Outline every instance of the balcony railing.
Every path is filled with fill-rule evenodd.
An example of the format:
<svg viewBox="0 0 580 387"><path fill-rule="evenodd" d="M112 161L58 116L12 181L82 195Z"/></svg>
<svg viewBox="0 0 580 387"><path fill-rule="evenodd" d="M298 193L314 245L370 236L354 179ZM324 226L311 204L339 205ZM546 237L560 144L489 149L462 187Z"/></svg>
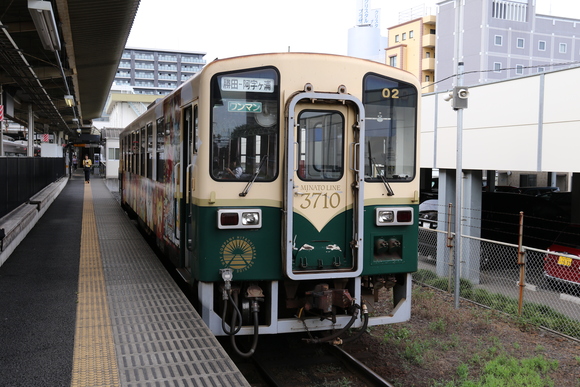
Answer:
<svg viewBox="0 0 580 387"><path fill-rule="evenodd" d="M436 41L436 35L432 34L427 34L422 36L422 43L423 47L435 47Z"/></svg>
<svg viewBox="0 0 580 387"><path fill-rule="evenodd" d="M435 58L423 58L422 61L422 70L425 71L434 71L435 69Z"/></svg>

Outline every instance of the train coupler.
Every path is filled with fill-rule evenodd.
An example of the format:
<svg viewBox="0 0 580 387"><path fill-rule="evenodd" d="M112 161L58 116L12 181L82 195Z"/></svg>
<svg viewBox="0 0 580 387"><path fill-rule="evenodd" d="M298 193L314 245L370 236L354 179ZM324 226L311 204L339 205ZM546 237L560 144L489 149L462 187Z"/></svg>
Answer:
<svg viewBox="0 0 580 387"><path fill-rule="evenodd" d="M254 298L259 299L263 299L264 297L263 291L259 286L255 285L250 285L246 290L246 297L252 299Z"/></svg>
<svg viewBox="0 0 580 387"><path fill-rule="evenodd" d="M345 309L351 306L354 302L354 301L347 289L330 289L328 284L317 284L313 291L306 292L306 296L311 296L312 302L309 307L318 309L326 313L332 312L334 306Z"/></svg>

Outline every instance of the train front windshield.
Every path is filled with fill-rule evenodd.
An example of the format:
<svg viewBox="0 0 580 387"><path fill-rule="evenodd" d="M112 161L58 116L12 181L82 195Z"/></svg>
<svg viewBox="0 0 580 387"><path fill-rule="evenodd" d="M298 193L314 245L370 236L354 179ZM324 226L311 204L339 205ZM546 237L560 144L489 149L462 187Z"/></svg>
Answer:
<svg viewBox="0 0 580 387"><path fill-rule="evenodd" d="M249 71L225 73L214 76L211 89L212 123L211 131L212 141L212 156L211 175L215 180L248 181L252 180L263 181L275 180L278 169L279 101L278 73L272 68L263 68Z"/></svg>
<svg viewBox="0 0 580 387"><path fill-rule="evenodd" d="M363 101L366 113L365 130L366 141L365 148L365 180L378 182L384 179L391 181L413 181L415 173L417 111L418 93L416 88L411 84L376 75L366 75L364 82L364 94Z"/></svg>

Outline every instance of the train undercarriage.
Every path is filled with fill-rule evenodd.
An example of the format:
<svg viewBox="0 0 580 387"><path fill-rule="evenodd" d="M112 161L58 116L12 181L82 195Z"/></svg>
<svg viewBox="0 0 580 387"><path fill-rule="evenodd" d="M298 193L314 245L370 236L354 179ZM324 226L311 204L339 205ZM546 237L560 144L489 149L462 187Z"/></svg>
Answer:
<svg viewBox="0 0 580 387"><path fill-rule="evenodd" d="M365 331L368 326L387 324L407 321L410 317L411 276L407 273L387 276L366 276L347 279L331 279L327 280L236 282L230 270L222 270L223 282L215 283L199 282L197 287L203 321L219 336L230 335L235 346L235 335L254 335L254 344L249 353L238 353L250 357L257 344L258 335L305 332L309 335L305 340L313 343L328 342L336 344L352 340Z"/></svg>

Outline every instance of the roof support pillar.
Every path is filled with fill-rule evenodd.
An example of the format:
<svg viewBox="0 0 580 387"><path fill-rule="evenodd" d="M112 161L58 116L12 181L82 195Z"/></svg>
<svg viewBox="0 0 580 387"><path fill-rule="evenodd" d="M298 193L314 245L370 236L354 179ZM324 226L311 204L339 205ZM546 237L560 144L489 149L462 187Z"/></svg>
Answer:
<svg viewBox="0 0 580 387"><path fill-rule="evenodd" d="M28 141L27 156L32 157L34 156L34 118L33 109L31 104L29 104L28 107Z"/></svg>

